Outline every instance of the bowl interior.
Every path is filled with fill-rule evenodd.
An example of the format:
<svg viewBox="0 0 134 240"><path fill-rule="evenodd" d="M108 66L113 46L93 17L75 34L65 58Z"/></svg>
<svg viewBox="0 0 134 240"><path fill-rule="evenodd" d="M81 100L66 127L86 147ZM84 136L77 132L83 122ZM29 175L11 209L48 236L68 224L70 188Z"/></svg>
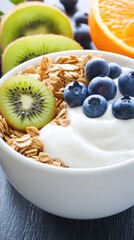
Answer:
<svg viewBox="0 0 134 240"><path fill-rule="evenodd" d="M58 56L74 55L79 56L87 54L91 54L96 56L102 56L109 62L115 62L119 64L120 66L124 67L128 67L132 69L134 69L134 60L130 58L117 54L102 51L92 50L75 50L73 51L67 51L63 52L53 53L46 55L48 56L53 60ZM6 151L10 153L18 161L25 161L26 164L30 164L37 167L37 166L42 168L53 168L57 170L55 171L71 171L71 169L72 168L66 169L56 168L52 166L50 166L34 161L32 161L24 156L20 154L12 149L0 138L0 151ZM38 64L42 57L43 56L41 56L34 59L28 61L16 67L10 71L1 78L0 84L1 84L7 79L17 74L25 69L29 66L34 66ZM111 164L113 165L99 167L98 170L106 168L115 167L119 166L123 164L129 164L127 163L133 161L133 159L128 160L121 163ZM81 170L86 171L87 171L87 169L79 169L77 167L77 172ZM90 171L94 171L94 168L90 169L88 169ZM72 170L74 171L75 169L74 167Z"/></svg>

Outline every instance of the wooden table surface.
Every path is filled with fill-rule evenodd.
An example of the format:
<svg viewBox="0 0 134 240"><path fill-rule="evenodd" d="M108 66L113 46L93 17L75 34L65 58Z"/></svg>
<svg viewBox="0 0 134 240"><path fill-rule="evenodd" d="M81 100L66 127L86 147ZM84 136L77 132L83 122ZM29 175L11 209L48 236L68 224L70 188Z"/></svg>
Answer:
<svg viewBox="0 0 134 240"><path fill-rule="evenodd" d="M29 202L19 194L9 182L2 169L0 167L0 240L134 240L134 207L130 208L122 213L109 217L101 219L91 220L75 220L67 219L55 216L43 211L35 206ZM89 8L90 4L90 0L79 0L78 9L86 11L86 13ZM0 10L7 11L12 5L6 0L0 2Z"/></svg>

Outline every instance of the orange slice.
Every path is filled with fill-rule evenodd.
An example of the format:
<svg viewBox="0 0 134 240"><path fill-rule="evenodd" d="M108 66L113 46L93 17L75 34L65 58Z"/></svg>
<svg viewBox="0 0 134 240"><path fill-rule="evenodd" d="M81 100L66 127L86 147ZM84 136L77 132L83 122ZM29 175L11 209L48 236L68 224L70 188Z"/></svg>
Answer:
<svg viewBox="0 0 134 240"><path fill-rule="evenodd" d="M107 51L114 52L128 56L134 58L134 0L92 0L89 22L91 37L94 43L98 49Z"/></svg>

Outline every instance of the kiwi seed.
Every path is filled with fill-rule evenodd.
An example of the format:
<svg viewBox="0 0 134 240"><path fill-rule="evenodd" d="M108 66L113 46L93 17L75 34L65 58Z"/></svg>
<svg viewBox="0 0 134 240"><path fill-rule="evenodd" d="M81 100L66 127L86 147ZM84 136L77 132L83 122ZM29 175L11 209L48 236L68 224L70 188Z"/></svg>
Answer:
<svg viewBox="0 0 134 240"><path fill-rule="evenodd" d="M37 35L24 37L18 39L12 43L9 44L6 48L3 54L2 61L2 72L5 73L7 72L16 66L26 61L35 57L49 53L62 51L69 50L77 50L82 49L82 48L79 43L78 43L74 40L67 37L53 34L39 34Z"/></svg>
<svg viewBox="0 0 134 240"><path fill-rule="evenodd" d="M30 126L34 126L38 128L39 129L48 123L52 120L55 114L55 100L53 95L52 92L39 81L35 78L24 75L17 75L19 76L15 76L8 79L1 85L0 90L1 95L0 102L0 113L5 117L8 122L13 128L21 131L25 131L26 127Z"/></svg>
<svg viewBox="0 0 134 240"><path fill-rule="evenodd" d="M40 34L38 33L47 34L52 33L67 36L71 38L73 38L73 34L71 24L68 17L61 11L55 7L48 5L38 1L39 2L28 2L22 3L14 7L15 8L8 13L9 14L5 14L1 22L1 37L0 41L3 50L10 42L12 42L15 40L20 37L31 35Z"/></svg>

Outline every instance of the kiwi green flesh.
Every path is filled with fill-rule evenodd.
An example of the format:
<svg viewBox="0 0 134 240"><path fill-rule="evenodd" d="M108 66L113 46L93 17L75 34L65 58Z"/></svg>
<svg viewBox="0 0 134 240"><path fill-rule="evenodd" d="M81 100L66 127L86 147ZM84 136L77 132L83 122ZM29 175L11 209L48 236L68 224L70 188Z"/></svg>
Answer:
<svg viewBox="0 0 134 240"><path fill-rule="evenodd" d="M2 75L2 51L0 47L0 78Z"/></svg>
<svg viewBox="0 0 134 240"><path fill-rule="evenodd" d="M21 38L15 41L6 48L3 55L2 61L2 65L3 73L5 73L22 63L33 58L46 54L54 52L57 52L69 50L78 50L82 49L82 48L79 43L67 37L53 34L39 35L41 34L37 35L31 36Z"/></svg>
<svg viewBox="0 0 134 240"><path fill-rule="evenodd" d="M36 21L36 20L31 23L27 23L27 25L23 27L17 32L18 34L17 38L24 36L26 36L38 34L42 33L43 34L52 33L56 34L60 34L60 28L59 30L57 25L56 27L54 22L54 25L49 18L48 20L44 21L43 20L41 21L42 20Z"/></svg>
<svg viewBox="0 0 134 240"><path fill-rule="evenodd" d="M33 5L24 7L15 11L11 14L7 18L3 24L2 30L1 33L1 45L3 50L10 42L12 42L18 38L27 35L32 32L32 36L33 34L44 33L50 33L59 34L73 38L73 36L71 24L67 16L59 10L55 8L48 5L42 4L41 6L36 5L36 6Z"/></svg>
<svg viewBox="0 0 134 240"><path fill-rule="evenodd" d="M35 26L35 28L27 28L24 33L23 35L25 36L34 35L35 35L35 31L36 33L37 34L41 34L39 33L46 34L50 33L52 32L48 30L50 29L46 27L48 26L40 25L39 26ZM36 27L36 32L35 30ZM54 30L53 31L54 33Z"/></svg>
<svg viewBox="0 0 134 240"><path fill-rule="evenodd" d="M52 120L55 114L55 102L54 97L50 90L46 87L39 81L35 78L24 75L18 75L6 80L2 85L0 88L1 95L0 102L0 111L5 118L12 127L21 131L25 131L26 127L30 126L34 126L38 128L39 129L44 126Z"/></svg>

